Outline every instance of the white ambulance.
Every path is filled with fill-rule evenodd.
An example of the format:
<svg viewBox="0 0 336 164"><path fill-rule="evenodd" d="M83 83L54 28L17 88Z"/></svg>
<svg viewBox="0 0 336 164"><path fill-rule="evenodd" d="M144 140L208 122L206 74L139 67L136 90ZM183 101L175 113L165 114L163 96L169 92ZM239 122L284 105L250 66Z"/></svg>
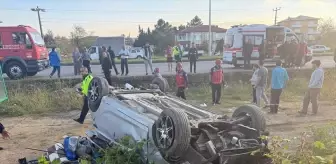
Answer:
<svg viewBox="0 0 336 164"><path fill-rule="evenodd" d="M238 26L234 26L227 30L225 39L224 43L223 64L231 64L237 67L241 67L244 63L244 59L242 51L243 43L246 41L250 40L253 45L254 45L252 54L251 55L251 64L257 64L259 60L259 46L262 44L263 40L273 40L274 46L278 47L286 41L296 40L297 43L299 43L299 40L296 34L290 29L286 27L280 26L269 26L261 24L254 24L250 25ZM265 64L271 64L275 63L275 61L280 59L280 56L275 55L265 59ZM309 51L305 56L303 63L303 65L311 60L312 55Z"/></svg>

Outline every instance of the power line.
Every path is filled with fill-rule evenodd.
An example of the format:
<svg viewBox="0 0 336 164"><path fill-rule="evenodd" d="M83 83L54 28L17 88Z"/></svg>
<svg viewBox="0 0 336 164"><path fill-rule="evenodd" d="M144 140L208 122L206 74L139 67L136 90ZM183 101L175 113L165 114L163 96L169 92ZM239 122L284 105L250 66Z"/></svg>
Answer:
<svg viewBox="0 0 336 164"><path fill-rule="evenodd" d="M103 13L110 12L117 12L138 13L159 13L166 12L170 13L171 12L180 12L184 13L193 12L207 12L209 11L204 9L186 10L188 9L180 10L87 10L63 9L49 9L47 8L48 12L105 12ZM212 12L218 12L235 11L245 11L250 9L238 8L233 8L229 9L225 8L224 9L218 10L212 10ZM30 10L19 8L0 8L0 10L9 11L28 11ZM253 11L265 11L268 9L266 8L254 8Z"/></svg>
<svg viewBox="0 0 336 164"><path fill-rule="evenodd" d="M276 13L275 14L274 25L277 25L277 15L279 10L281 10L281 7L278 7L272 10Z"/></svg>
<svg viewBox="0 0 336 164"><path fill-rule="evenodd" d="M158 22L156 21L112 21L96 20L92 21L88 20L81 20L63 19L42 19L43 24L45 22L53 23L54 22L62 22L79 23L117 23L134 24L155 24ZM235 23L240 22L240 21L212 21L212 23L219 24ZM188 22L186 21L174 21L164 20L167 22L171 24L185 24ZM259 23L271 23L268 21L256 21ZM247 22L245 21L241 21L243 23L243 22Z"/></svg>
<svg viewBox="0 0 336 164"><path fill-rule="evenodd" d="M37 12L38 18L40 29L41 36L43 37L42 25L40 16L40 12L45 12L45 9L39 8L38 6L35 8L31 8L31 11Z"/></svg>

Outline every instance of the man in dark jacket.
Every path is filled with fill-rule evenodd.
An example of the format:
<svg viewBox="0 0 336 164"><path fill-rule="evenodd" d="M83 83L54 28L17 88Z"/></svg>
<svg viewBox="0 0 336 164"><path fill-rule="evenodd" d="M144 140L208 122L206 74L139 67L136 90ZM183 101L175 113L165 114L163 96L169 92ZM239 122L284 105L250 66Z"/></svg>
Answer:
<svg viewBox="0 0 336 164"><path fill-rule="evenodd" d="M188 58L190 62L190 73L192 73L192 68L194 65L194 73L196 73L196 62L198 58L198 53L197 49L194 44L193 42L192 45L192 46L189 50L188 54Z"/></svg>
<svg viewBox="0 0 336 164"><path fill-rule="evenodd" d="M266 55L265 54L266 51L265 50L266 45L265 44L266 40L263 40L261 44L260 44L258 48L259 56L259 60L264 60Z"/></svg>
<svg viewBox="0 0 336 164"><path fill-rule="evenodd" d="M112 68L112 63L109 57L108 52L107 52L105 47L103 48L102 59L102 67L104 75L107 80L110 86L111 85L112 85L111 73L110 69Z"/></svg>
<svg viewBox="0 0 336 164"><path fill-rule="evenodd" d="M118 75L119 74L115 64L115 54L110 45L108 48L108 51L107 52L109 53L111 61L112 66L115 71L116 75Z"/></svg>
<svg viewBox="0 0 336 164"><path fill-rule="evenodd" d="M296 41L294 40L292 40L290 44L287 46L289 46L288 51L289 51L288 58L288 65L289 63L288 67L290 67L294 65L295 63L295 57L297 56L298 50L298 45Z"/></svg>
<svg viewBox="0 0 336 164"><path fill-rule="evenodd" d="M251 57L253 50L253 46L250 39L243 45L243 49L244 63L244 67L246 70L249 66L250 68L250 63Z"/></svg>

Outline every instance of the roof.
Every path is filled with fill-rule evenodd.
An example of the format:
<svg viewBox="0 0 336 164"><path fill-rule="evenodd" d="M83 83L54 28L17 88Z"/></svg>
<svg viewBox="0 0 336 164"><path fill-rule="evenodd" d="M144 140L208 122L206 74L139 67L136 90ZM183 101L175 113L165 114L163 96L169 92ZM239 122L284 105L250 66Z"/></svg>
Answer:
<svg viewBox="0 0 336 164"><path fill-rule="evenodd" d="M286 19L279 22L279 23L289 21L297 21L312 20L317 20L320 18L314 18L314 17L299 15L301 16L293 17L294 18L289 17Z"/></svg>
<svg viewBox="0 0 336 164"><path fill-rule="evenodd" d="M190 27L189 27L179 32L180 33L184 33L199 32L208 32L209 30L209 25L198 25L200 26ZM221 33L225 33L227 30L214 25L211 26L211 31L214 32Z"/></svg>

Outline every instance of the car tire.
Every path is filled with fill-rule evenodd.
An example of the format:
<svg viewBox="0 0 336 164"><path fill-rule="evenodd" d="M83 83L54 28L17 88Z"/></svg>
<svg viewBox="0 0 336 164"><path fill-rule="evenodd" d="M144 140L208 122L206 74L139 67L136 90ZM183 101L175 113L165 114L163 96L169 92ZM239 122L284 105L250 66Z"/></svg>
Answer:
<svg viewBox="0 0 336 164"><path fill-rule="evenodd" d="M6 66L6 73L9 78L13 80L21 79L27 76L27 74L26 67L21 63L16 61L13 61L9 62ZM20 72L22 73L19 73Z"/></svg>
<svg viewBox="0 0 336 164"><path fill-rule="evenodd" d="M135 58L139 59L143 58L139 55Z"/></svg>
<svg viewBox="0 0 336 164"><path fill-rule="evenodd" d="M250 116L250 120L249 122L244 124L246 126L248 126L262 132L266 130L266 120L264 114L260 109L260 108L254 105L244 105L239 107L233 112L232 117L233 118L238 118L243 116L248 115Z"/></svg>
<svg viewBox="0 0 336 164"><path fill-rule="evenodd" d="M101 77L94 77L91 81L89 87L88 97L88 101L89 107L92 112L96 112L98 109L100 105L101 101L104 96L108 95L109 91L109 85L106 79L105 79Z"/></svg>
<svg viewBox="0 0 336 164"><path fill-rule="evenodd" d="M34 76L39 72L27 72L27 76Z"/></svg>
<svg viewBox="0 0 336 164"><path fill-rule="evenodd" d="M167 162L174 163L180 163L190 144L191 132L190 124L187 116L182 110L174 108L165 108L160 115L158 120L156 120L153 126L152 133L155 146L157 147L162 156ZM164 135L168 138L171 137L170 145L163 145L164 143L168 143L166 139L163 135ZM166 131L162 131L165 127ZM170 128L172 130L166 130ZM162 134L166 132L166 134ZM163 141L161 137L163 137Z"/></svg>

